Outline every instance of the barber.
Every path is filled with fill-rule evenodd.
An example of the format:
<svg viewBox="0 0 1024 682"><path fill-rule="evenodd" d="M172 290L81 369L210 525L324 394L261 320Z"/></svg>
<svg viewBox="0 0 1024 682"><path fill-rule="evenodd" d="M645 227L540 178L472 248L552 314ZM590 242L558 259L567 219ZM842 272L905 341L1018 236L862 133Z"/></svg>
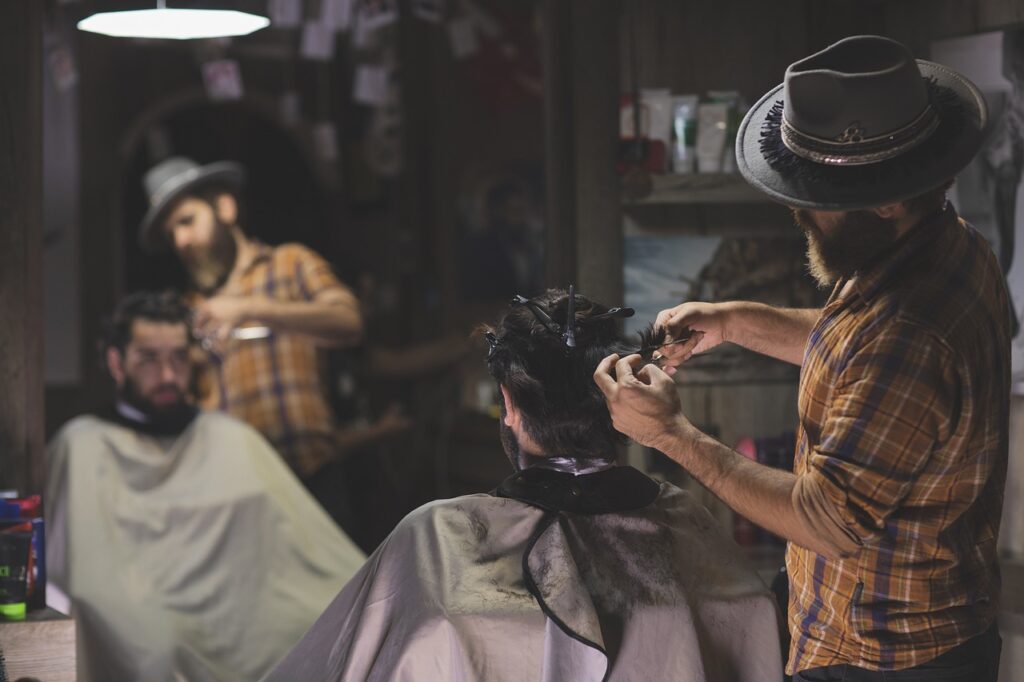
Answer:
<svg viewBox="0 0 1024 682"><path fill-rule="evenodd" d="M363 321L356 295L336 278L329 264L318 254L297 242L269 246L244 233L244 205L241 199L245 177L244 167L228 160L202 165L183 157L172 157L154 166L145 174L144 185L151 204L138 231L141 245L147 251L173 250L188 273L194 310L194 328L210 352L199 378L200 403L207 409L222 410L260 430L335 520L351 531L353 523L347 499L345 475L339 457L336 428L321 373L319 348L352 346L362 339Z"/></svg>
<svg viewBox="0 0 1024 682"><path fill-rule="evenodd" d="M655 325L666 328L669 342L693 332L691 343L663 346L666 372L633 357L608 356L595 373L616 427L638 442L663 451L738 513L789 541L786 557L790 588L788 620L792 641L787 670L797 680L963 680L996 682L1001 643L996 625L1000 588L996 549L1007 463L1010 356L1010 307L999 264L983 237L959 217L944 197L953 177L978 151L986 121L985 103L975 85L944 66L914 59L905 46L877 35L849 37L788 67L783 84L772 89L749 111L738 132L736 153L740 171L753 186L793 209L795 221L807 237L810 272L833 292L821 310L783 309L748 302L686 303L661 313ZM685 418L671 374L693 354L708 351L726 341L800 366L797 443L793 473L755 463L698 430Z"/></svg>

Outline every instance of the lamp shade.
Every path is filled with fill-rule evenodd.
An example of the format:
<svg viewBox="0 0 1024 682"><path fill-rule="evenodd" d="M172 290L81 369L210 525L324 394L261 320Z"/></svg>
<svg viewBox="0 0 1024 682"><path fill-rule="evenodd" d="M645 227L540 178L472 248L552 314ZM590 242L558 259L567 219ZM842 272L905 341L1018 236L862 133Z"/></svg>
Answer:
<svg viewBox="0 0 1024 682"><path fill-rule="evenodd" d="M81 30L116 37L160 39L202 39L246 35L270 25L269 19L255 14L231 10L187 9L169 9L161 7L154 9L103 12L95 14L79 22L76 26Z"/></svg>

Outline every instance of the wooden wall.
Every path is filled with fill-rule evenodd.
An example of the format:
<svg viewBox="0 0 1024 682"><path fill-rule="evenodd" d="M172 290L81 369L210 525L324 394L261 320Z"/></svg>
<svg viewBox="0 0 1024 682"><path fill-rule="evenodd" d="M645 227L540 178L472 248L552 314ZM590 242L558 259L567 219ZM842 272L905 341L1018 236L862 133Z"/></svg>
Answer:
<svg viewBox="0 0 1024 682"><path fill-rule="evenodd" d="M969 35L1024 25L1024 4L1018 0L975 0L971 2L960 0L902 0L885 3L882 14L883 28L885 34L905 43L920 57L926 58L930 42L937 39Z"/></svg>
<svg viewBox="0 0 1024 682"><path fill-rule="evenodd" d="M712 89L737 89L752 103L771 87L782 82L784 71L789 64L845 36L878 31L881 27L878 1L830 0L780 0L773 2L753 0L690 0L683 2L672 0L639 0L623 3L625 12L620 28L620 60L623 88L629 88L629 32L636 34L638 81L641 88L669 87L676 93L702 93Z"/></svg>
<svg viewBox="0 0 1024 682"><path fill-rule="evenodd" d="M44 474L43 467L42 288L42 198L41 77L43 8L37 0L9 0L0 5L0 488L16 488L23 494L40 491Z"/></svg>

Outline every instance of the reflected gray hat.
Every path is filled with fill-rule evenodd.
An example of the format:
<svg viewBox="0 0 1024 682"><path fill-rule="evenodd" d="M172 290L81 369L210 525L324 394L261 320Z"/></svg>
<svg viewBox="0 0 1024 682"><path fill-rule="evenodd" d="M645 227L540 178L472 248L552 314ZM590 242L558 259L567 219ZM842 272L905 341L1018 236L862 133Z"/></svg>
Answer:
<svg viewBox="0 0 1024 682"><path fill-rule="evenodd" d="M737 167L748 182L777 201L790 206L841 211L871 208L906 200L945 183L970 162L980 146L987 121L987 109L982 95L970 80L944 66L915 58L903 44L881 36L852 36L788 66L784 82L770 91L751 108L740 125L736 142Z"/></svg>
<svg viewBox="0 0 1024 682"><path fill-rule="evenodd" d="M216 183L238 190L244 185L245 169L237 162L221 161L202 166L190 159L183 157L171 157L151 168L144 176L143 183L150 207L140 224L139 233L140 246L145 250L152 252L164 249L168 243L161 231L161 224L165 213L175 201L199 186Z"/></svg>

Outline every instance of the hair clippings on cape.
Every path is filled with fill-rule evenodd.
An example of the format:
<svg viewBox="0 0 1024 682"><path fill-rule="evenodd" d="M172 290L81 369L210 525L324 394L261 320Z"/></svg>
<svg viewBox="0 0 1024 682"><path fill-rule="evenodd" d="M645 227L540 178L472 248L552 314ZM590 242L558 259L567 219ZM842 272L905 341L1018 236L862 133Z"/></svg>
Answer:
<svg viewBox="0 0 1024 682"><path fill-rule="evenodd" d="M524 305L531 311L539 323L545 327L548 331L561 337L567 349L573 349L577 345L576 336L580 327L596 322L611 319L632 317L635 313L634 309L626 307L614 307L603 313L580 320L576 320L575 309L575 289L574 284L570 284L568 294L568 306L566 318L566 323L564 328L553 321L544 309L535 302L521 295L514 296L510 304L513 307ZM496 336L492 342L488 336L488 341L491 345L491 355L498 341Z"/></svg>

